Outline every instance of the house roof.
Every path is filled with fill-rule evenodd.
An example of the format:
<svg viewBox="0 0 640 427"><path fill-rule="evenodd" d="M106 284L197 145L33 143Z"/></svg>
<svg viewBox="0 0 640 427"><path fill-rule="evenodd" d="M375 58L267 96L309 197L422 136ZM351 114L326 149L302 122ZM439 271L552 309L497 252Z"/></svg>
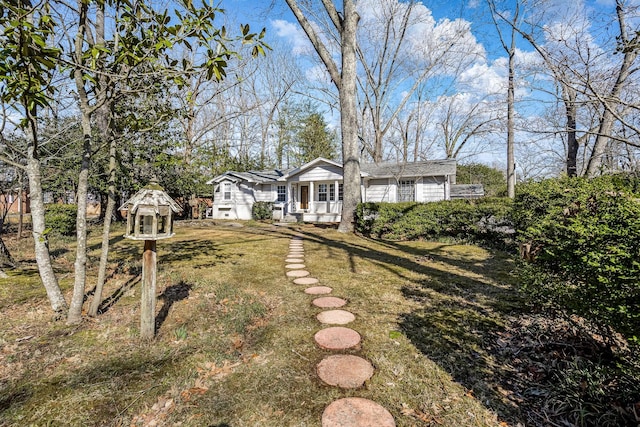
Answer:
<svg viewBox="0 0 640 427"><path fill-rule="evenodd" d="M408 177L427 176L443 176L456 174L456 159L447 159L445 160L421 161L420 162L404 163L391 162L385 163L365 163L361 164L361 171L373 178L380 178L399 177L404 176Z"/></svg>
<svg viewBox="0 0 640 427"><path fill-rule="evenodd" d="M253 183L258 183L258 184L276 181L284 175L288 171L282 171L275 169L276 170L254 171L241 172L229 171L215 177L206 183L209 184L218 183L225 180L230 180L236 182L241 180Z"/></svg>
<svg viewBox="0 0 640 427"><path fill-rule="evenodd" d="M361 174L363 177L378 178L432 176L438 176L455 175L456 171L456 163L455 159L448 159L444 160L424 161L407 163L387 162L389 163L361 163ZM334 161L319 157L297 168L282 171L277 169L273 170L239 172L229 171L215 177L206 183L208 184L219 183L225 180L230 180L234 182L243 181L260 184L278 181L285 181L289 178L311 168L323 163L335 166L342 168L342 164Z"/></svg>
<svg viewBox="0 0 640 427"><path fill-rule="evenodd" d="M285 180L294 175L296 175L304 171L321 163L325 163L342 168L342 164L322 157L319 157L297 168L291 170L283 176L280 180Z"/></svg>

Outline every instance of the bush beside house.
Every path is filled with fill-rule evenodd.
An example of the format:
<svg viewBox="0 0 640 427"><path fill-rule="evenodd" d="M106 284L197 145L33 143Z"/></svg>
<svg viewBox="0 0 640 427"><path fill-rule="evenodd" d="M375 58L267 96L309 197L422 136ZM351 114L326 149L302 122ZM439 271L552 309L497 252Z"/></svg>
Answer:
<svg viewBox="0 0 640 427"><path fill-rule="evenodd" d="M451 239L477 243L516 252L519 242L527 262L519 269L524 289L537 304L558 308L589 320L605 334L612 331L620 332L633 346L640 346L640 191L640 179L626 176L608 176L590 180L574 178L554 179L519 185L515 200L488 198L473 200L456 200L428 203L364 203L359 206L356 219L356 230L363 235L392 240L433 239Z"/></svg>

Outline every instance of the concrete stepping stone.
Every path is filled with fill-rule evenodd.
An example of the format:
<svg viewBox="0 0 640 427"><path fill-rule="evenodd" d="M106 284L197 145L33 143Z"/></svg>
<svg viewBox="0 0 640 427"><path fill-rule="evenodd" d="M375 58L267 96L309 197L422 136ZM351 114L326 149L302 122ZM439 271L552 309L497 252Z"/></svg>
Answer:
<svg viewBox="0 0 640 427"><path fill-rule="evenodd" d="M392 415L383 407L375 402L367 399L354 397L340 399L335 401L325 408L322 417L322 427L363 427L367 426L384 427L395 427L396 425Z"/></svg>
<svg viewBox="0 0 640 427"><path fill-rule="evenodd" d="M333 355L325 358L317 365L317 372L320 379L329 385L347 389L348 388L355 388L362 387L366 381L373 377L374 369L370 362L360 357L353 355Z"/></svg>
<svg viewBox="0 0 640 427"><path fill-rule="evenodd" d="M305 261L301 258L297 258L291 257L291 258L284 259L286 263L302 263Z"/></svg>
<svg viewBox="0 0 640 427"><path fill-rule="evenodd" d="M347 301L341 298L335 297L319 297L321 298L314 299L312 303L316 306L320 308L336 308L341 307L347 304Z"/></svg>
<svg viewBox="0 0 640 427"><path fill-rule="evenodd" d="M322 348L329 350L345 350L357 346L361 340L360 334L354 330L349 328L337 326L338 327L330 327L321 330L314 335L315 342Z"/></svg>
<svg viewBox="0 0 640 427"><path fill-rule="evenodd" d="M342 310L330 310L328 311L324 311L318 314L316 317L320 323L327 324L333 324L342 325L347 324L355 320L355 315L348 311Z"/></svg>
<svg viewBox="0 0 640 427"><path fill-rule="evenodd" d="M288 269L304 269L305 267L305 265L303 264L297 263L299 264L289 264L285 265L285 268Z"/></svg>
<svg viewBox="0 0 640 427"><path fill-rule="evenodd" d="M332 288L325 286L317 286L313 287L310 287L304 290L304 292L310 295L316 295L327 294L332 292Z"/></svg>
<svg viewBox="0 0 640 427"><path fill-rule="evenodd" d="M300 277L302 278L297 278L293 280L294 283L300 285L313 285L319 283L319 279L315 278L307 277Z"/></svg>
<svg viewBox="0 0 640 427"><path fill-rule="evenodd" d="M310 274L308 271L304 270L293 270L286 272L286 274L287 277L299 278L308 276Z"/></svg>

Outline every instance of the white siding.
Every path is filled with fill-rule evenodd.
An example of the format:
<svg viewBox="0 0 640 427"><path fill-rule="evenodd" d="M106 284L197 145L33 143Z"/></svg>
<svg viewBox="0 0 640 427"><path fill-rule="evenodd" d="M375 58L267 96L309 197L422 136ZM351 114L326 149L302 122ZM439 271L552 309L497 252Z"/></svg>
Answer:
<svg viewBox="0 0 640 427"><path fill-rule="evenodd" d="M255 195L256 201L271 202L276 200L275 186L271 184L260 184L255 186Z"/></svg>
<svg viewBox="0 0 640 427"><path fill-rule="evenodd" d="M369 180L367 186L365 190L366 194L366 202L390 202L391 200L390 195L393 187L389 184L389 179L373 179Z"/></svg>
<svg viewBox="0 0 640 427"><path fill-rule="evenodd" d="M337 180L342 181L342 168L331 165L320 165L305 171L297 176L291 177L290 181L333 181Z"/></svg>
<svg viewBox="0 0 640 427"><path fill-rule="evenodd" d="M444 177L423 177L423 181L422 186L423 201L427 202L445 200L445 182Z"/></svg>

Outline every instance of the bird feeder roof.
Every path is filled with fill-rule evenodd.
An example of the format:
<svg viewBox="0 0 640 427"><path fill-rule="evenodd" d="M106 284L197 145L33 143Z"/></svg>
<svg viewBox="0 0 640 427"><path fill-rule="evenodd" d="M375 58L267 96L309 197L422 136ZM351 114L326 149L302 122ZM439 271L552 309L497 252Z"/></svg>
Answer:
<svg viewBox="0 0 640 427"><path fill-rule="evenodd" d="M174 213L182 212L182 208L169 196L157 182L153 181L140 190L122 205L119 209L122 210L128 209L131 214L135 214L140 206L154 207L156 214L159 214L159 206L169 206Z"/></svg>

